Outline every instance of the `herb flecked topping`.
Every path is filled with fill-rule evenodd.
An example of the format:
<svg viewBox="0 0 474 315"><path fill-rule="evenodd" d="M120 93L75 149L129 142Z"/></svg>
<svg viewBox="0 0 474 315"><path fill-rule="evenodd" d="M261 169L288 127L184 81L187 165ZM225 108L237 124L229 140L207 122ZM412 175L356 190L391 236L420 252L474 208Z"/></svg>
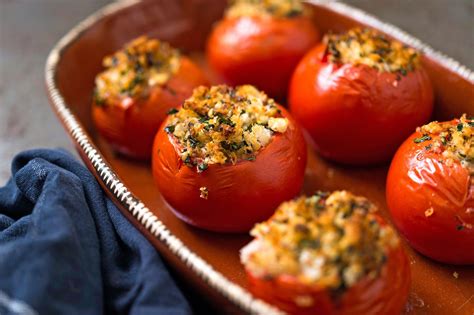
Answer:
<svg viewBox="0 0 474 315"><path fill-rule="evenodd" d="M429 140L433 140L429 145L425 146L425 150L437 153L441 153L446 159L446 164L449 165L455 160L459 161L462 165L468 169L471 175L474 175L474 118L467 118L465 114L461 118L448 122L439 122L435 121L416 129L420 134L421 132L422 136L414 139L414 143L420 143Z"/></svg>
<svg viewBox="0 0 474 315"><path fill-rule="evenodd" d="M156 39L149 39L145 36L141 36L127 44L123 49L118 51L112 55L103 59L103 66L107 69L96 76L95 85L94 97L96 104L100 105L105 104L106 100L128 97L145 97L151 87L164 84L168 81L170 77L178 71L180 64L179 58L180 58L179 52L171 47L168 43L162 42Z"/></svg>
<svg viewBox="0 0 474 315"><path fill-rule="evenodd" d="M303 5L302 1L298 0L232 0L226 12L227 17L258 16L268 17L289 18L297 17L307 13Z"/></svg>
<svg viewBox="0 0 474 315"><path fill-rule="evenodd" d="M210 164L216 164L235 163L239 160L254 160L257 153L269 143L275 133L284 133L288 126L288 120L284 118L273 99L267 97L267 95L250 85L239 86L234 88L223 85L208 87L202 86L194 89L192 96L185 101L181 109L170 115L165 131L174 136L181 159L189 166L196 166L198 172L205 171Z"/></svg>
<svg viewBox="0 0 474 315"><path fill-rule="evenodd" d="M380 225L374 214L376 207L365 198L356 196L346 191L337 191L332 193L319 192L309 197L303 197L281 204L274 215L268 221L256 225L250 234L257 238L242 250L241 260L252 273L267 278L283 275L290 275L307 284L313 284L336 291L343 290L350 287L365 277L373 278L377 276L384 265L389 251L397 246L400 241L391 227Z"/></svg>
<svg viewBox="0 0 474 315"><path fill-rule="evenodd" d="M412 71L418 67L420 63L420 56L418 52L412 48L406 46L398 41L389 39L384 35L374 30L366 29L354 28L343 34L330 34L325 36L324 41L327 45L326 54L330 62L343 64L348 63L356 65L363 64L374 68L381 72L390 72L405 76L408 72Z"/></svg>

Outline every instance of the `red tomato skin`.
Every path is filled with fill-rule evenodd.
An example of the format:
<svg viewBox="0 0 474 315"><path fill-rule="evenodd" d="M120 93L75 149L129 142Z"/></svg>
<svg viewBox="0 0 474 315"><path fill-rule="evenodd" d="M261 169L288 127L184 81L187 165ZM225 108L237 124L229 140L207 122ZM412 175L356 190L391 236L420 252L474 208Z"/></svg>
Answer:
<svg viewBox="0 0 474 315"><path fill-rule="evenodd" d="M393 221L402 235L406 238L412 247L424 255L441 262L453 264L474 264L474 229L470 228L456 229L462 222L474 225L474 211L469 209L474 209L474 187L468 171L457 160L450 166L446 165L446 160L440 153L428 152L424 148L433 142L433 140L423 142L419 144L414 143L414 139L423 136L417 131L403 143L397 152L393 160L388 173L386 192L387 202ZM432 208L434 212L431 216L426 216L425 211Z"/></svg>
<svg viewBox="0 0 474 315"><path fill-rule="evenodd" d="M212 67L231 85L252 84L275 98L280 99L287 95L288 84L295 67L307 51L321 39L319 33L308 16L289 19L277 18L241 17L239 18L226 18L219 22L209 37L207 48L207 58Z"/></svg>
<svg viewBox="0 0 474 315"><path fill-rule="evenodd" d="M178 155L171 138L164 130L165 122L158 132L154 143L152 163L152 170L155 181L163 197L171 207L174 213L182 220L194 226L209 230L223 232L241 232L248 231L255 223L267 219L281 202L295 197L301 190L303 182L307 155L306 144L299 128L286 110L279 106L283 116L289 120L289 126L284 134L275 134L273 140L257 154L255 161L240 161L235 164L211 164L203 173L198 173L195 167L191 168L185 165ZM200 187L207 187L209 192L207 200L200 197Z"/></svg>
<svg viewBox="0 0 474 315"><path fill-rule="evenodd" d="M404 308L409 292L411 277L408 258L402 248L399 247L389 253L387 263L383 268L379 277L374 279L363 279L350 288L338 299L332 298L329 291L322 288L303 284L293 277L287 276L282 276L272 279L264 279L255 276L246 269L251 292L256 296L278 307L289 314L298 315L381 315L399 315ZM311 306L305 307L298 306L295 302L296 296L310 296L314 302Z"/></svg>
<svg viewBox="0 0 474 315"><path fill-rule="evenodd" d="M134 98L127 98L117 101L111 100L104 106L92 105L92 117L96 127L100 134L104 137L114 150L128 157L138 159L150 159L152 146L155 135L159 127L166 117L169 109L181 106L185 99L191 96L193 88L202 85L207 85L208 81L201 69L186 57L181 57L181 64L177 73L173 75L165 85L152 88L148 97L144 99Z"/></svg>
<svg viewBox="0 0 474 315"><path fill-rule="evenodd" d="M345 164L364 165L382 163L390 160L398 147L416 127L428 121L433 111L433 90L427 74L421 67L398 80L396 74L379 71L365 65L354 66L350 64L336 65L325 60L324 53L327 45L322 44L317 46L302 59L295 71L290 86L289 98L290 110L298 122L309 132L319 153L325 158Z"/></svg>

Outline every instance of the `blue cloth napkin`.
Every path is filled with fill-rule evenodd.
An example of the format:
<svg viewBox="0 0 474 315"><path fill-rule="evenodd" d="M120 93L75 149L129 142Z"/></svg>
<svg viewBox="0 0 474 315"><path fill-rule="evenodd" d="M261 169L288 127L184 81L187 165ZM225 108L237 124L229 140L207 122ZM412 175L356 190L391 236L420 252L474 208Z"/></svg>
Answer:
<svg viewBox="0 0 474 315"><path fill-rule="evenodd" d="M134 228L105 195L89 171L65 151L40 149L23 152L16 156L12 163L12 177L5 187L0 188L0 314L91 314L190 314L190 307L168 273L156 251L140 233Z"/></svg>

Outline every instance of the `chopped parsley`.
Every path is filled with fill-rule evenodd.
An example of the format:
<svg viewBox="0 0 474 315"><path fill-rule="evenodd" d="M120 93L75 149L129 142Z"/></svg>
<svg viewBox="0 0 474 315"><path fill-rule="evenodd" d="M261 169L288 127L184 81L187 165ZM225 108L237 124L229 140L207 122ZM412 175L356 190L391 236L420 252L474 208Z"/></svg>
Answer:
<svg viewBox="0 0 474 315"><path fill-rule="evenodd" d="M168 110L167 115L172 115L177 113L178 111L178 109L174 108L172 108Z"/></svg>
<svg viewBox="0 0 474 315"><path fill-rule="evenodd" d="M425 141L431 140L431 137L428 135L424 135L422 136L414 139L415 144L416 143L421 143Z"/></svg>
<svg viewBox="0 0 474 315"><path fill-rule="evenodd" d="M175 126L173 125L169 125L164 128L165 132L169 133L173 133L175 129Z"/></svg>
<svg viewBox="0 0 474 315"><path fill-rule="evenodd" d="M202 172L206 170L208 168L208 164L204 163L200 163L199 165L198 163L198 171Z"/></svg>
<svg viewBox="0 0 474 315"><path fill-rule="evenodd" d="M239 86L234 88L223 85L209 87L200 87L195 89L192 96L184 102L183 106L168 118L168 124L165 131L174 136L181 148L179 154L182 159L190 159L190 163L185 163L191 167L196 167L198 172L202 172L211 164L218 164L235 163L239 160L254 160L257 152L270 142L274 133L284 133L288 125L288 120L282 116L275 102L262 92L249 85ZM205 169L201 165L206 165Z"/></svg>

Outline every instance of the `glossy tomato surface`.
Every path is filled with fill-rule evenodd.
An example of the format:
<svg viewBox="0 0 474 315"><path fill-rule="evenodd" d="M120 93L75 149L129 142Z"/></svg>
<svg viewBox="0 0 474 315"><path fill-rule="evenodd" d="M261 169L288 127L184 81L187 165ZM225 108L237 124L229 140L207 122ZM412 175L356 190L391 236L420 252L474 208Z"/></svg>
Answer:
<svg viewBox="0 0 474 315"><path fill-rule="evenodd" d="M211 34L207 46L207 54L209 63L230 85L249 84L254 85L271 96L280 99L287 94L288 85L291 75L299 61L307 51L319 41L320 37L319 33L308 17L284 18L241 17L237 18L226 18L219 22Z"/></svg>
<svg viewBox="0 0 474 315"><path fill-rule="evenodd" d="M429 120L433 107L433 90L426 72L421 67L403 76L386 72L381 72L365 65L337 64L330 63L325 56L326 46L322 43L309 52L298 65L292 78L289 95L290 110L295 118L308 131L321 155L333 161L349 164L371 164L385 162L391 158L398 147L415 128Z"/></svg>
<svg viewBox="0 0 474 315"><path fill-rule="evenodd" d="M372 279L364 278L350 288L338 295L316 286L310 286L299 282L296 278L289 276L282 276L272 279L268 279L256 277L247 270L250 290L258 297L278 307L289 314L304 315L344 315L348 314L355 315L399 315L403 309L408 297L411 278L408 259L402 248L398 248L390 252L386 264L377 278Z"/></svg>
<svg viewBox="0 0 474 315"><path fill-rule="evenodd" d="M393 160L388 174L386 191L387 201L393 220L399 230L413 247L421 253L431 258L442 262L456 264L474 264L474 199L474 184L468 170L457 161L451 164L446 162L446 158L440 153L436 153L425 149L434 139L415 144L414 139L421 137L421 134L417 132L408 138L398 150Z"/></svg>
<svg viewBox="0 0 474 315"><path fill-rule="evenodd" d="M211 164L205 171L198 173L195 167L186 166L177 153L178 148L173 136L164 131L165 122L158 132L154 143L152 165L153 176L163 197L170 205L177 216L189 224L209 230L227 232L239 232L248 231L255 223L267 219L281 202L292 198L299 193L302 187L307 154L306 145L300 130L286 110L278 106L282 113L289 121L288 129L283 134L275 134L271 142L258 152L254 161L242 160L235 164ZM206 187L208 191L208 199L200 198L200 187Z"/></svg>
<svg viewBox="0 0 474 315"><path fill-rule="evenodd" d="M92 109L92 115L95 125L99 132L109 143L115 150L129 157L140 159L149 159L151 156L151 150L154 137L159 127L166 117L168 112L171 108L180 106L192 93L192 91L195 87L209 84L203 72L191 61L185 57L181 57L181 63L178 72L173 75L165 85L153 87L146 98L132 98L130 97L118 100L106 100L106 104L102 105L93 104Z"/></svg>

